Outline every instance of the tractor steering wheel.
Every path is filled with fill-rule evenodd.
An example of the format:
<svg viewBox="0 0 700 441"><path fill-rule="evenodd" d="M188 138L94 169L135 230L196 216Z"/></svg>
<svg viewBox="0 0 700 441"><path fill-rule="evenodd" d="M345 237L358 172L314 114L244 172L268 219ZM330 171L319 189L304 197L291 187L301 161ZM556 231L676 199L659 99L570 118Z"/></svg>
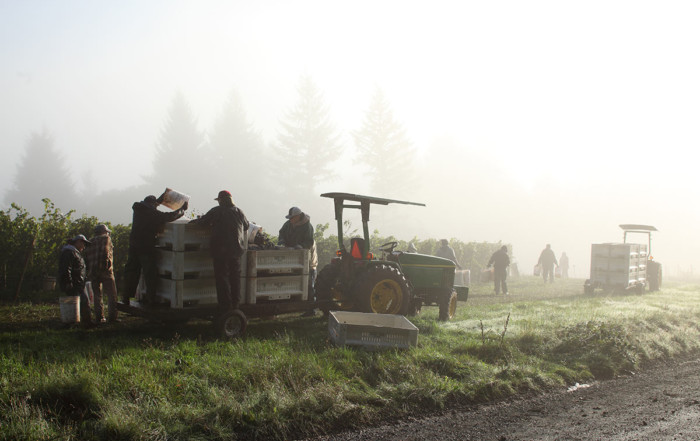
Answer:
<svg viewBox="0 0 700 441"><path fill-rule="evenodd" d="M398 242L394 241L383 244L383 245L380 246L380 251L391 254L398 245Z"/></svg>

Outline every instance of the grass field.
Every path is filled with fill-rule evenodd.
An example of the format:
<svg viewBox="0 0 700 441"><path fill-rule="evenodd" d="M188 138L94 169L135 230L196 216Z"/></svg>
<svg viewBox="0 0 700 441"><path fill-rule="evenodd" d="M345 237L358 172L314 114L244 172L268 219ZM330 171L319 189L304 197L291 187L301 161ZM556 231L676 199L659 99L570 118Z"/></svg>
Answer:
<svg viewBox="0 0 700 441"><path fill-rule="evenodd" d="M375 352L330 345L325 317L282 316L270 321L251 320L245 338L232 342L218 340L209 322L198 321L175 327L127 317L120 323L89 330L61 329L57 304L0 305L0 439L118 439L153 440L176 439L289 439L357 427L414 414L434 412L452 406L484 402L524 393L530 393L635 371L648 361L688 354L700 350L700 285L669 282L660 292L637 295L613 295L600 292L584 297L582 280L568 280L545 286L539 278L524 277L509 281L511 296L494 296L489 285L474 285L468 302L460 302L456 319L450 322L437 322L437 307L429 307L411 320L419 329L418 345L412 349Z"/></svg>

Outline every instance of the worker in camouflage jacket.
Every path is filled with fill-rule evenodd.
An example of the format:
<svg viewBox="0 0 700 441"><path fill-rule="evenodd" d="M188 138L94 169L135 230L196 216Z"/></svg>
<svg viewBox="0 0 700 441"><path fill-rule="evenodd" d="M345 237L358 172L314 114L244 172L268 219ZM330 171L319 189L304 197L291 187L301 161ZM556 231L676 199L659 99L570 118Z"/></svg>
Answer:
<svg viewBox="0 0 700 441"><path fill-rule="evenodd" d="M58 277L59 287L66 296L80 296L80 321L83 327L89 327L93 325L90 314L90 309L89 300L85 288L87 280L87 273L85 260L81 254L85 247L91 243L84 235L80 234L69 240L67 244L62 247L59 257L59 273Z"/></svg>

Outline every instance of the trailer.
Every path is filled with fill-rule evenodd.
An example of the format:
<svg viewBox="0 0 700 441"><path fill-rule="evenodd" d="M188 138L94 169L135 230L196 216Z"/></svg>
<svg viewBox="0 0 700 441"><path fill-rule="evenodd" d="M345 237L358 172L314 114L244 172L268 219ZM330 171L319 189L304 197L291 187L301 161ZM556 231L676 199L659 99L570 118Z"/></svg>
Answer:
<svg viewBox="0 0 700 441"><path fill-rule="evenodd" d="M195 318L212 320L219 333L224 337L230 338L244 333L248 318L272 316L286 313L303 312L320 306L310 294L309 277L309 251L302 249L248 249L241 258L241 295L239 309L222 316L218 306L212 260L209 254L209 228L180 219L166 224L163 231L157 235L156 260L159 278L156 293L157 305L146 307L139 302L145 293L145 284L141 280L135 299L128 305L118 304L119 311L161 322L182 323Z"/></svg>
<svg viewBox="0 0 700 441"><path fill-rule="evenodd" d="M603 243L591 245L591 255L590 278L585 281L584 290L585 294L591 294L599 288L605 291L632 291L642 294L647 286L652 290L656 290L660 287L661 273L661 265L657 262L652 260L650 253L651 245L651 232L658 230L652 226L632 224L624 224L619 226L624 230L623 243ZM647 236L647 244L628 243L629 233L640 233Z"/></svg>

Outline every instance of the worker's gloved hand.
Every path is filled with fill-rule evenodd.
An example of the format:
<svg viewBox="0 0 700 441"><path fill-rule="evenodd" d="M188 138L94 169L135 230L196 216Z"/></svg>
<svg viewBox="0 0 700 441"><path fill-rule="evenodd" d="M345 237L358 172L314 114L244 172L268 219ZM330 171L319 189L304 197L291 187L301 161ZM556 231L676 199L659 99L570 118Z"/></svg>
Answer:
<svg viewBox="0 0 700 441"><path fill-rule="evenodd" d="M181 208L182 208L183 211L186 211L188 208L188 201L185 201Z"/></svg>

